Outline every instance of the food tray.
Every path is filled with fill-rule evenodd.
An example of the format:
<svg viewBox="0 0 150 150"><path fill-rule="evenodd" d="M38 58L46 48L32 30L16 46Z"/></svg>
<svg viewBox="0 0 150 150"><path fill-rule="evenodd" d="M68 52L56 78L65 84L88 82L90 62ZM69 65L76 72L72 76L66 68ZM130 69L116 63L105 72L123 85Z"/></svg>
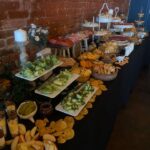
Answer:
<svg viewBox="0 0 150 150"><path fill-rule="evenodd" d="M73 112L68 112L64 110L60 102L55 108L56 110L61 112L75 117L75 116L79 116L78 115L88 102L96 92L98 88L97 87L93 87L94 89L94 91L92 93L88 94L86 98L85 99L85 104L81 106L80 107L79 109Z"/></svg>
<svg viewBox="0 0 150 150"><path fill-rule="evenodd" d="M28 78L24 77L19 73L15 74L16 77L27 80L28 81L34 81L39 78L45 75L56 68L63 64L63 62L59 61L58 64L55 65L49 69L45 71L40 75L36 77L32 78Z"/></svg>
<svg viewBox="0 0 150 150"><path fill-rule="evenodd" d="M66 84L66 85L60 87L62 88L56 91L51 94L47 94L40 91L39 89L40 87L36 90L35 89L35 93L46 97L53 98L54 98L58 95L65 89L73 82L81 75L78 74L72 74L72 76L68 81ZM42 86L43 86L49 82L50 82L51 78L50 80L43 84Z"/></svg>
<svg viewBox="0 0 150 150"><path fill-rule="evenodd" d="M98 79L104 81L109 81L113 80L117 77L118 73L118 70L115 70L117 71L113 74L108 75L104 74L93 73L92 76L96 79Z"/></svg>

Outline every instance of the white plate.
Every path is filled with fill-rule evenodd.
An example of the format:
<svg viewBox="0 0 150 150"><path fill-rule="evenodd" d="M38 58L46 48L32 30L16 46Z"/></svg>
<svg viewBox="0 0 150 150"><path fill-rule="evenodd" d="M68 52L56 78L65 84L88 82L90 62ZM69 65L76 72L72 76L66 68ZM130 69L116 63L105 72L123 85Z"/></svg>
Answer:
<svg viewBox="0 0 150 150"><path fill-rule="evenodd" d="M85 99L85 104L81 106L80 107L79 109L73 112L69 112L63 109L62 105L61 104L60 102L55 108L56 110L64 113L75 117L76 116L78 115L88 102L96 92L98 88L97 87L93 87L94 89L94 91L92 93L88 94L86 98Z"/></svg>
<svg viewBox="0 0 150 150"><path fill-rule="evenodd" d="M96 36L103 36L108 34L110 32L106 31L98 31L93 34Z"/></svg>
<svg viewBox="0 0 150 150"><path fill-rule="evenodd" d="M82 24L82 27L92 28L95 27L99 27L98 23L89 22L87 23Z"/></svg>
<svg viewBox="0 0 150 150"><path fill-rule="evenodd" d="M33 81L45 75L56 68L63 64L64 63L60 61L60 62L49 69L43 72L43 73L36 77L32 78L28 78L24 77L19 73L15 74L16 77L30 81Z"/></svg>
<svg viewBox="0 0 150 150"><path fill-rule="evenodd" d="M112 20L112 18L104 17L98 17L96 18L96 22L100 23L98 22L103 23L110 23Z"/></svg>
<svg viewBox="0 0 150 150"><path fill-rule="evenodd" d="M113 17L112 22L115 23L121 22L121 19L119 18L114 18Z"/></svg>
<svg viewBox="0 0 150 150"><path fill-rule="evenodd" d="M124 29L127 28L133 28L135 26L131 25L114 25L114 28Z"/></svg>
<svg viewBox="0 0 150 150"><path fill-rule="evenodd" d="M58 95L65 89L73 82L81 75L78 74L72 74L72 76L63 87L62 85L59 90L56 91L51 94L49 93L50 94L46 94L40 91L39 89L35 90L35 94L36 92L37 94L51 98L54 98ZM45 83L44 84L46 84L48 82L50 82L48 81ZM45 85L41 85L43 86Z"/></svg>

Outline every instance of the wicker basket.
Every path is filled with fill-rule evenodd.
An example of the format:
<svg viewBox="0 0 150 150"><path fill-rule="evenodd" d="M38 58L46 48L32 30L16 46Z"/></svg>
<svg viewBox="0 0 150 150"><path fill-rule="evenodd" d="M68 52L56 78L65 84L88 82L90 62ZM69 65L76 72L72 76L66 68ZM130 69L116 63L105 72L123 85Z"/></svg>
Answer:
<svg viewBox="0 0 150 150"><path fill-rule="evenodd" d="M108 75L104 74L93 73L92 76L96 79L98 79L104 81L109 81L113 80L117 77L118 73L118 70L115 70L117 71L113 74Z"/></svg>

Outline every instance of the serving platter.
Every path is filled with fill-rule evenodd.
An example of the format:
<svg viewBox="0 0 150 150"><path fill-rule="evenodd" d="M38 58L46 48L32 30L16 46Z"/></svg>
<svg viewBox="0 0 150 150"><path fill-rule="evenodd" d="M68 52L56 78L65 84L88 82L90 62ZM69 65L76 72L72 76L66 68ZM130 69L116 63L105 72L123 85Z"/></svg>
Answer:
<svg viewBox="0 0 150 150"><path fill-rule="evenodd" d="M28 78L21 75L20 72L15 74L16 77L29 81L34 81L39 78L45 75L53 70L58 67L62 65L64 63L60 61L55 65L50 68L51 69L46 70L41 74L39 76Z"/></svg>
<svg viewBox="0 0 150 150"><path fill-rule="evenodd" d="M108 34L110 32L108 31L97 31L93 34L96 36L104 36Z"/></svg>
<svg viewBox="0 0 150 150"><path fill-rule="evenodd" d="M86 105L90 99L91 99L98 89L97 87L93 87L94 89L94 91L90 93L85 97L84 101L85 103L79 107L80 108L74 111L68 111L64 110L64 108L62 106L61 101L55 108L56 110L66 114L69 115L74 116L75 117L79 115L79 114Z"/></svg>
<svg viewBox="0 0 150 150"><path fill-rule="evenodd" d="M91 28L95 27L99 27L99 24L98 23L88 22L87 23L83 23L82 26L83 27Z"/></svg>
<svg viewBox="0 0 150 150"><path fill-rule="evenodd" d="M108 23L112 22L112 18L110 17L108 17L100 16L96 18L96 22L101 23Z"/></svg>
<svg viewBox="0 0 150 150"><path fill-rule="evenodd" d="M69 79L65 85L61 86L60 87L59 89L51 93L45 93L40 90L41 87L43 87L48 84L51 84L52 83L51 79L52 80L51 78L41 86L37 89L36 88L35 93L46 97L53 98L54 98L58 95L72 83L78 78L79 78L80 75L78 74L72 74L71 78Z"/></svg>
<svg viewBox="0 0 150 150"><path fill-rule="evenodd" d="M130 24L124 24L120 25L114 25L114 28L124 29L127 28L133 28L134 26Z"/></svg>

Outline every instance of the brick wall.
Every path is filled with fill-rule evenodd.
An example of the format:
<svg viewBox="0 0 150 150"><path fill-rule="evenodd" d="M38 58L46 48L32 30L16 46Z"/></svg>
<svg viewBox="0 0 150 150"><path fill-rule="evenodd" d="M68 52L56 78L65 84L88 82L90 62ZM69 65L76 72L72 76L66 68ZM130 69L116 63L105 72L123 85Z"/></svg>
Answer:
<svg viewBox="0 0 150 150"><path fill-rule="evenodd" d="M1 56L7 56L6 59L10 59L9 60L10 62L15 59L18 59L18 55L11 49L14 49L14 46L13 31L17 29L18 28L23 28L30 24L31 23L39 24L40 25L49 26L50 33L52 36L55 35L60 35L75 31L79 29L80 27L81 22L85 19L92 19L92 17L97 15L102 4L105 0L0 0L0 64L3 64L4 58ZM113 7L119 6L120 7L122 12L127 12L128 10L129 0L122 1L120 0L107 0L108 3L110 8L115 8ZM7 62L7 60L4 61Z"/></svg>

